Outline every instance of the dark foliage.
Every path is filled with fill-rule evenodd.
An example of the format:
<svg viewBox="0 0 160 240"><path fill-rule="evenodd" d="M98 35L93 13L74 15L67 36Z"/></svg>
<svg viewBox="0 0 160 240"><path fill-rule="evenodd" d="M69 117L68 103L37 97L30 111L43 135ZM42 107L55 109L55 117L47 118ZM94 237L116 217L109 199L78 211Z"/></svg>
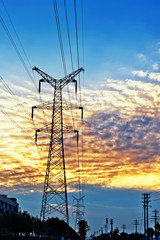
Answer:
<svg viewBox="0 0 160 240"><path fill-rule="evenodd" d="M79 234L83 240L85 239L87 232L88 230L89 232L90 228L88 225L87 221L83 220L81 220L80 222L79 220L78 226L78 230Z"/></svg>
<svg viewBox="0 0 160 240"><path fill-rule="evenodd" d="M26 212L19 212L18 214L6 212L6 213L1 212L0 215L0 239L7 240L14 239L12 240L25 239L49 239L54 239L58 240L62 237L66 238L70 238L74 240L76 240L80 239L78 234L69 226L62 220L60 220L57 218L50 218L46 221L42 221L37 217L35 218L25 211Z"/></svg>
<svg viewBox="0 0 160 240"><path fill-rule="evenodd" d="M101 234L100 236L94 237L94 240L142 240L144 239L144 235L136 233L128 234L123 232L119 234L119 232L115 230L111 235L111 233L105 234Z"/></svg>

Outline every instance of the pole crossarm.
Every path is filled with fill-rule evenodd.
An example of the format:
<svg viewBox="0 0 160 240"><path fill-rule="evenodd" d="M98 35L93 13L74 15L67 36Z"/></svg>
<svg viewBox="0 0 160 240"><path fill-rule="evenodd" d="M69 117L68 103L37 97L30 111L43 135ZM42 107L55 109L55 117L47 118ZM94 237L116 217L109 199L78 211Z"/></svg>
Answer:
<svg viewBox="0 0 160 240"><path fill-rule="evenodd" d="M52 129L52 126L48 126L40 129L37 129L35 132L35 141L37 144L37 137L39 136L37 136L39 132L50 133ZM78 136L78 130L73 130L71 126L63 125L63 133L77 133ZM53 134L55 134L59 133L58 129L57 131L55 130Z"/></svg>
<svg viewBox="0 0 160 240"><path fill-rule="evenodd" d="M40 104L36 106L33 106L32 109L32 118L33 120L34 113L34 109L40 109L53 110L53 100L49 101L48 101L44 103ZM77 105L72 103L66 102L68 101L63 101L62 104L62 109L65 110L71 110L80 109L82 111L81 114L82 120L83 118L83 107Z"/></svg>
<svg viewBox="0 0 160 240"><path fill-rule="evenodd" d="M38 73L42 76L43 80L42 78L39 82L39 93L40 91L41 85L40 83L43 82L48 82L54 89L57 88L63 89L67 84L71 82L75 82L77 85L77 81L74 79L81 71L85 71L84 70L83 68L80 68L65 76L64 78L60 79L56 79L52 77L38 68L36 67L35 66L32 70L36 71Z"/></svg>
<svg viewBox="0 0 160 240"><path fill-rule="evenodd" d="M79 68L79 69L75 71L70 74L69 74L63 78L59 80L61 87L62 88L64 88L67 84L71 82L75 82L77 80L73 79L82 71L84 71L84 69L83 68Z"/></svg>
<svg viewBox="0 0 160 240"><path fill-rule="evenodd" d="M37 72L38 73L42 76L43 80L49 83L56 83L56 79L55 79L49 75L38 68L37 67L33 67L35 68L32 68L32 70Z"/></svg>
<svg viewBox="0 0 160 240"><path fill-rule="evenodd" d="M84 199L84 196L80 197L81 198L76 198L76 197L72 195L72 196L74 199L72 200L76 201L80 201Z"/></svg>

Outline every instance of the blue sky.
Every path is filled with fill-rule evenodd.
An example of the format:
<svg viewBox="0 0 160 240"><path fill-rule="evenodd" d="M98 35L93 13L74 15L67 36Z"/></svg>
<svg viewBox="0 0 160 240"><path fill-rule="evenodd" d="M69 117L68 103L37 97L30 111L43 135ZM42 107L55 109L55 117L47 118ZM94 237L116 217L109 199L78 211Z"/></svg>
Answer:
<svg viewBox="0 0 160 240"><path fill-rule="evenodd" d="M84 5L84 32L86 74L89 79L86 84L93 81L93 76L97 76L103 79L110 76L117 77L128 74L130 70L140 69L147 70L152 61L158 60L157 47L159 40L159 33L158 29L159 23L159 1L144 1L102 1L99 3L96 1L86 1ZM32 64L45 68L47 63L48 68L53 70L53 75L57 66L54 59L60 64L61 60L53 7L52 1L4 1L11 16L14 24ZM62 33L65 45L68 46L67 41L66 28L64 16L63 1L58 1L61 20ZM9 45L9 41L1 29L5 43L3 43L6 48L4 54L6 57L6 50L17 59L11 45ZM75 27L73 23L70 28L73 45L75 44ZM73 5L68 4L68 8L71 13L69 19L73 22L74 18L73 11ZM146 62L142 59L137 57L138 54L144 54L146 58ZM69 61L68 49L65 47L66 57ZM78 31L81 39L81 25ZM4 12L5 21L8 22ZM77 50L73 48L73 54ZM78 14L80 20L80 12L79 10ZM1 5L1 11L4 11Z"/></svg>
<svg viewBox="0 0 160 240"><path fill-rule="evenodd" d="M137 218L140 222L143 217L142 214L141 193L145 191L159 191L159 158L160 150L159 113L160 49L160 18L159 14L160 4L159 0L85 0L84 5L84 60L85 76L83 93L84 97L84 104L86 108L85 125L89 129L84 137L86 145L85 149L86 167L95 178L92 182L88 175L84 178L85 190L86 217L93 232L99 230L103 226L106 217L115 219L115 227L121 228L122 224L128 225L128 231L134 231L133 221ZM57 79L64 76L52 0L3 0L7 9L32 66L37 66ZM31 214L39 215L43 185L41 181L36 184L37 178L32 183L27 183L26 177L30 169L29 163L25 162L30 150L25 155L23 141L19 144L16 137L12 138L13 132L6 127L7 119L3 116L1 122L1 151L5 155L1 157L4 170L2 167L1 192L6 192L9 196L14 193L17 197L23 210L28 210ZM12 90L29 111L31 106L38 102L35 88L25 71L1 24L0 26L0 74L9 85ZM1 84L1 104L17 123L23 127L26 119L22 110L18 105L12 105L12 100L5 95L6 91ZM71 69L63 1L57 0L68 74ZM74 63L75 69L77 65L76 58L76 45L73 1L68 0L67 3ZM30 71L29 66L0 0L0 13ZM81 1L77 0L78 16L80 64L83 65L82 56ZM15 183L11 177L21 177L21 186ZM38 176L37 169L40 163L36 162L33 171ZM153 202L151 212L157 205L158 201ZM10 184L4 187L5 177ZM24 168L23 174L18 168L16 164L20 164L19 168ZM158 192L152 197L158 200ZM38 77L35 73L35 80L38 84ZM11 152L15 154L15 159L12 159ZM72 202L69 192L70 205ZM91 133L95 139L91 139ZM21 188L24 183L24 189Z"/></svg>

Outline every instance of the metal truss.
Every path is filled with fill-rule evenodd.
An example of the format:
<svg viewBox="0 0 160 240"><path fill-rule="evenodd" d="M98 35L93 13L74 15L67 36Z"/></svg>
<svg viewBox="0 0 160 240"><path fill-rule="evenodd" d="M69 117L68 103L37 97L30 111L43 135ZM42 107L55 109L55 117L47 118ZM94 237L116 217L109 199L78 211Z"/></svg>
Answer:
<svg viewBox="0 0 160 240"><path fill-rule="evenodd" d="M64 147L63 138L63 133L68 132L66 133L76 132L78 136L78 131L74 130L70 127L63 124L63 108L68 110L72 108L74 109L78 108L82 110L82 118L83 116L83 108L65 101L62 101L62 90L65 86L71 82L74 82L77 90L77 82L74 78L82 71L85 69L81 68L75 71L61 79L55 79L50 76L38 68L34 67L33 70L34 70L43 77L39 82L39 93L41 89L41 83L46 82L50 84L54 89L54 95L53 100L41 104L37 106L32 107L32 119L34 114L34 109L45 109L52 110L52 123L48 126L41 129L36 129L36 142L37 140L37 133L42 131L50 133L50 140L48 157L44 187L42 203L40 216L42 220L45 220L50 214L59 213L65 221L69 224L68 204L67 195L66 173L65 170Z"/></svg>
<svg viewBox="0 0 160 240"><path fill-rule="evenodd" d="M79 222L79 221L84 219L85 208L84 205L84 196L77 198L75 196L71 196L73 197L73 206L75 210L74 209L73 214L75 214L75 230L77 230L77 225Z"/></svg>

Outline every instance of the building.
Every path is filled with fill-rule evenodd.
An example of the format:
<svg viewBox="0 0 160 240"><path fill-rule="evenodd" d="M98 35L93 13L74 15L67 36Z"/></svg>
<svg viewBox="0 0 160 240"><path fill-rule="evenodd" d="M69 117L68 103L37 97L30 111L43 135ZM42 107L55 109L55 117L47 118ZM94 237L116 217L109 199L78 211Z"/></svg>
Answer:
<svg viewBox="0 0 160 240"><path fill-rule="evenodd" d="M17 202L17 199L15 198L8 198L7 195L4 195L0 194L0 209L4 212L8 212L6 211L11 212L18 213L18 206L19 206Z"/></svg>

